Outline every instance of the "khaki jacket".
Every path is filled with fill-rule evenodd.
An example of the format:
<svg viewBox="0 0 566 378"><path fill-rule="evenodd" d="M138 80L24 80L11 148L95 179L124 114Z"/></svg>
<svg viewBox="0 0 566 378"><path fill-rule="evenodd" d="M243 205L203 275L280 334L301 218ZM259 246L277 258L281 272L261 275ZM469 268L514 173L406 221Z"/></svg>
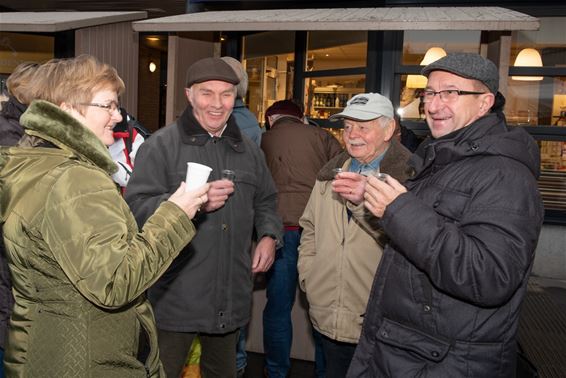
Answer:
<svg viewBox="0 0 566 378"><path fill-rule="evenodd" d="M360 336L363 319L373 279L383 251L383 236L375 225L372 231L366 229L367 224L376 224L375 216L367 222L360 222L354 216L349 219L346 201L332 191L331 184L333 176L332 168L341 167L346 171L352 162L345 151L327 163L320 172L306 208L299 222L303 229L299 251L298 269L300 287L306 294L309 305L309 315L315 329L331 339L343 342L357 343ZM380 171L389 174L403 182L407 178L406 163L410 155L409 151L396 142L392 142L381 164ZM356 209L356 213L364 212L363 205ZM365 217L371 217L367 211Z"/></svg>
<svg viewBox="0 0 566 378"><path fill-rule="evenodd" d="M33 103L21 119L27 134L24 139L30 147L14 147L2 150L0 157L0 223L4 222L4 239L13 281L13 290L16 302L10 323L7 347L5 353L6 376L15 377L164 377L157 349L155 324L151 307L143 293L163 272L196 232L192 223L181 209L169 202L162 205L139 232L134 218L110 176L115 167L105 146L85 127L54 105L40 101ZM151 350L146 361L137 361L139 331L144 331L149 341Z"/></svg>

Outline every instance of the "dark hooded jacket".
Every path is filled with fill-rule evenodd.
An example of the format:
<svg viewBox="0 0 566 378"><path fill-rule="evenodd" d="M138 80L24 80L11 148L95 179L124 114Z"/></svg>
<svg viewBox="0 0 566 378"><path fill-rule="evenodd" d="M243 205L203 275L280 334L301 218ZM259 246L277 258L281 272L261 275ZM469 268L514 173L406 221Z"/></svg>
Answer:
<svg viewBox="0 0 566 378"><path fill-rule="evenodd" d="M11 146L16 145L20 138L22 137L24 130L19 122L20 117L26 109L26 106L22 104L14 97L10 96L7 101L3 102L0 111L0 146Z"/></svg>
<svg viewBox="0 0 566 378"><path fill-rule="evenodd" d="M508 131L502 116L492 113L464 128L441 138L424 141L410 161L417 174L405 183L408 190L388 206L380 224L390 239L374 281L360 340L347 377L515 377L516 336L521 302L524 297L543 216L543 208L536 181L539 174L539 151L533 139L522 129Z"/></svg>
<svg viewBox="0 0 566 378"><path fill-rule="evenodd" d="M154 306L158 328L176 332L200 332L221 334L233 331L249 322L252 294L251 253L252 234L255 229L258 238L273 234L280 242L284 228L276 210L276 188L259 147L248 138L244 138L231 115L221 137L213 137L203 129L193 115L190 104L177 122L159 130L140 147L136 160L136 167L129 182L125 197L135 215L139 225L143 225L147 218L159 204L170 196L186 178L187 162L197 162L213 168L208 181L219 180L223 168L235 171L235 189L222 208L206 213L199 213L196 218L197 235L165 274L149 291L149 298Z"/></svg>
<svg viewBox="0 0 566 378"><path fill-rule="evenodd" d="M14 97L10 96L7 101L2 102L0 113L0 146L15 146L23 134L24 130L19 122L20 117L26 109L26 106L22 104ZM7 336L8 323L12 309L14 301L11 289L11 281L8 266L6 261L2 234L0 228L0 348L4 349Z"/></svg>

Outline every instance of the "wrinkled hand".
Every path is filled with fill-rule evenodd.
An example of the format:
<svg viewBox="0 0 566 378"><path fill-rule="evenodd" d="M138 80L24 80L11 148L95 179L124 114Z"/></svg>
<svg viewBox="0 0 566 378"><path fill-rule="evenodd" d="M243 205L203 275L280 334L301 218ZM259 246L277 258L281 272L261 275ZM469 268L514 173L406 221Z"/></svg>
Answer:
<svg viewBox="0 0 566 378"><path fill-rule="evenodd" d="M207 194L208 196L208 201L203 207L204 212L211 212L216 210L220 208L224 205L228 198L234 191L234 183L229 180L224 179L222 180L217 180L210 183L210 188Z"/></svg>
<svg viewBox="0 0 566 378"><path fill-rule="evenodd" d="M374 216L381 218L383 215L387 206L393 202L400 194L407 192L407 189L391 176L387 175L385 181L380 180L373 176L369 177L365 188L364 200L364 205Z"/></svg>
<svg viewBox="0 0 566 378"><path fill-rule="evenodd" d="M178 189L169 197L168 201L172 202L181 208L187 215L190 219L194 218L197 211L208 200L207 193L210 185L208 184L189 192L185 192L185 182L182 182Z"/></svg>
<svg viewBox="0 0 566 378"><path fill-rule="evenodd" d="M254 253L252 264L252 273L265 272L269 270L273 263L275 258L276 245L276 241L269 237L263 237L257 244Z"/></svg>
<svg viewBox="0 0 566 378"><path fill-rule="evenodd" d="M351 172L342 172L337 174L332 183L332 190L345 199L358 206L364 199L364 193L367 179L368 178L360 174Z"/></svg>

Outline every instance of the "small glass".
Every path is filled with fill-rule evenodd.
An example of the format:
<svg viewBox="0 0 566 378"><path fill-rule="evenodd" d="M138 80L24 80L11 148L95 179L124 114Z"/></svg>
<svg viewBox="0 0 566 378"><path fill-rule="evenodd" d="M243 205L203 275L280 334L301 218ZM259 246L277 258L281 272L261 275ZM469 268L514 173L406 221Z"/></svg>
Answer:
<svg viewBox="0 0 566 378"><path fill-rule="evenodd" d="M375 170L368 167L364 170L360 171L360 174L367 177L372 175L377 177L377 176L379 173L379 169Z"/></svg>
<svg viewBox="0 0 566 378"><path fill-rule="evenodd" d="M221 178L225 180L228 180L234 182L235 178L235 172L231 170L227 169L225 169L221 171Z"/></svg>
<svg viewBox="0 0 566 378"><path fill-rule="evenodd" d="M340 173L343 171L342 168L335 168L331 171L333 171L333 176L334 178Z"/></svg>
<svg viewBox="0 0 566 378"><path fill-rule="evenodd" d="M373 175L379 180L382 181L386 181L387 178L387 174L382 173L378 172Z"/></svg>

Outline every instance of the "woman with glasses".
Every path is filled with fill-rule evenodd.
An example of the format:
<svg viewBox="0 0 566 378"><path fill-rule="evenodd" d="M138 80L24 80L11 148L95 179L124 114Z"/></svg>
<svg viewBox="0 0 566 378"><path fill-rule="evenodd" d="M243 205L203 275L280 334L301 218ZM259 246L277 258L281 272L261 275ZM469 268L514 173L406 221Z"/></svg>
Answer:
<svg viewBox="0 0 566 378"><path fill-rule="evenodd" d="M164 196L162 204L139 231L134 218L111 177L116 168L105 146L114 142L112 128L121 118L118 108L118 97L125 88L115 69L89 56L75 58L48 62L37 69L35 99L20 120L25 130L20 146L2 150L0 157L0 221L3 225L5 247L13 280L13 290L16 302L10 323L5 362L7 377L158 377L164 375L159 359L153 312L143 293L160 276L196 232L191 220L201 204L207 201L207 185L195 191L186 193L182 182L177 191ZM137 356L140 332L148 341L151 348L147 357L139 360Z"/></svg>

